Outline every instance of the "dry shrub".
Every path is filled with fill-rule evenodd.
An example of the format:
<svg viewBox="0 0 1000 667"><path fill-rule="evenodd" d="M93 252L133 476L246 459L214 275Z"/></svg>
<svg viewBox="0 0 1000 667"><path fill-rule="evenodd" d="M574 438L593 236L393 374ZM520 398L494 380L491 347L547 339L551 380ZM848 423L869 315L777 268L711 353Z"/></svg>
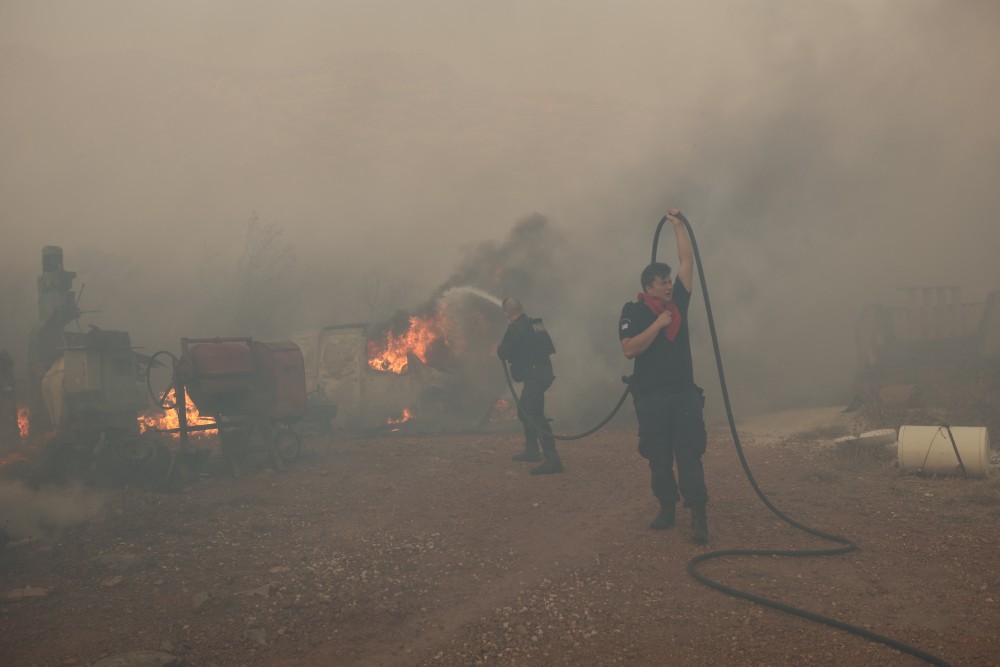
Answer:
<svg viewBox="0 0 1000 667"><path fill-rule="evenodd" d="M861 417L867 428L898 428L903 425L937 425L986 427L991 436L991 447L998 448L996 443L1000 427L1000 387L987 380L941 382L918 387L908 401L902 405L888 403L879 399L876 393L867 394L862 401L860 408Z"/></svg>
<svg viewBox="0 0 1000 667"><path fill-rule="evenodd" d="M885 468L896 460L895 448L884 444L871 445L860 441L837 442L833 450L833 458L834 466L842 470L861 470L875 467Z"/></svg>

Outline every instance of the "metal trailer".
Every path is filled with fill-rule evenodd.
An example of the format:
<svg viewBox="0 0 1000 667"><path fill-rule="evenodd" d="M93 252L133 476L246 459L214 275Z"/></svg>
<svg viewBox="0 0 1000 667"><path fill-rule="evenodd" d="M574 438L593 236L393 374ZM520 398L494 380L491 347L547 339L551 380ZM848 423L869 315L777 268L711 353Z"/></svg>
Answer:
<svg viewBox="0 0 1000 667"><path fill-rule="evenodd" d="M268 453L276 470L280 471L301 453L301 437L292 427L306 414L307 404L303 356L298 346L292 341L263 342L247 337L181 338L181 357L175 360L171 385L174 391L174 402L168 406L176 411L179 427L158 431L179 434L179 448L170 467L173 473L176 462L191 452L190 433L202 431L218 431L223 455L233 475L241 474L246 457L255 447ZM188 395L201 415L213 419L211 424L189 425L186 404Z"/></svg>

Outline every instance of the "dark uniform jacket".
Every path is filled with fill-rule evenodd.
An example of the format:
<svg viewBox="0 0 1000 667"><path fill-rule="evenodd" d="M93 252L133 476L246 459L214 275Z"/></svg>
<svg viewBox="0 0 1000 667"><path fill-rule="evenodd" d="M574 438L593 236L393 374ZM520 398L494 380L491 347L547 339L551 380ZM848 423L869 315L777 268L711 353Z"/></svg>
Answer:
<svg viewBox="0 0 1000 667"><path fill-rule="evenodd" d="M552 365L549 356L556 351L550 337L545 329L541 319L530 318L523 314L509 324L497 351L499 358L511 363L511 376L517 381L541 381L550 380L554 377Z"/></svg>
<svg viewBox="0 0 1000 667"><path fill-rule="evenodd" d="M687 316L691 294L679 280L674 285L672 298L682 316L679 332L673 341L669 341L661 332L646 350L634 358L633 386L639 394L654 394L677 393L695 387ZM635 337L652 324L657 317L641 300L624 304L619 322L619 340Z"/></svg>

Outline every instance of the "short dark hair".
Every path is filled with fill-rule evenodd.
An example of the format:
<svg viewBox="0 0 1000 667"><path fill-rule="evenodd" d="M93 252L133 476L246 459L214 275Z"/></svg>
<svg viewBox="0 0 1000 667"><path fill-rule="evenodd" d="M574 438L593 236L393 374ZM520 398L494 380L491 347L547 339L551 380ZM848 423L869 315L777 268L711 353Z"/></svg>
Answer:
<svg viewBox="0 0 1000 667"><path fill-rule="evenodd" d="M643 291L653 284L654 279L659 278L665 279L669 277L671 273L671 268L668 264L661 262L653 262L646 266L641 273L641 284Z"/></svg>

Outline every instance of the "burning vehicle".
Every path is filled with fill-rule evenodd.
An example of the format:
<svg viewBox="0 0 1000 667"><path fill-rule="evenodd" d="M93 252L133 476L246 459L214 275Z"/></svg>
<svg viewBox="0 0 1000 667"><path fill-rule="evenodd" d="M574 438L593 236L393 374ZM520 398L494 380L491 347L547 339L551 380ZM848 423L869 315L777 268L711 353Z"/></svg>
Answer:
<svg viewBox="0 0 1000 667"><path fill-rule="evenodd" d="M516 413L508 401L508 391L495 351L507 325L500 308L501 300L494 294L513 294L530 298L535 287L553 283L553 254L560 242L545 217L534 213L518 221L503 241L482 243L471 252L423 305L397 313L387 321L337 324L292 336L304 353L311 411L336 411L331 426L340 430L391 430L466 431L510 424Z"/></svg>
<svg viewBox="0 0 1000 667"><path fill-rule="evenodd" d="M494 352L499 318L498 311L467 300L440 298L422 312L414 314L399 312L390 322L379 325L360 323L329 326L294 337L303 352L312 410L322 405L335 410L334 428L350 431L379 430L406 428L428 430L466 430L480 427L495 409L504 388Z"/></svg>
<svg viewBox="0 0 1000 667"><path fill-rule="evenodd" d="M407 423L417 414L427 416L440 414L445 408L449 399L456 397L458 388L454 378L427 365L405 352L391 358L376 355L371 362L369 357L374 340L368 336L369 324L345 324L325 327L314 334L306 334L298 339L306 360L307 374L314 406L330 405L334 411L336 428L355 431L381 428L389 425Z"/></svg>

